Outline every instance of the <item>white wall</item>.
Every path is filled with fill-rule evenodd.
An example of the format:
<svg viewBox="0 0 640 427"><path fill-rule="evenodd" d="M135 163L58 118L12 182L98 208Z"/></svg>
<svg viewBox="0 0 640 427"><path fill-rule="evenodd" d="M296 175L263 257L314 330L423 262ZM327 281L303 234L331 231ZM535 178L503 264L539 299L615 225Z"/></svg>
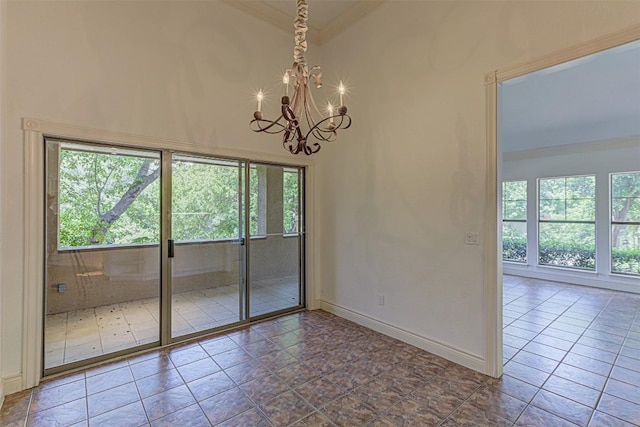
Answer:
<svg viewBox="0 0 640 427"><path fill-rule="evenodd" d="M483 319L483 247L464 245L465 231L480 231L485 219L485 89L482 81L487 72L508 67L640 22L640 2L469 2L393 1L384 4L323 48L323 70L327 80L332 76L342 76L349 85L348 106L354 120L353 128L340 134L338 142L325 150L317 171L320 241L319 254L323 307L409 339L413 342L481 370L484 363L485 326ZM385 306L377 305L376 294L385 295Z"/></svg>
<svg viewBox="0 0 640 427"><path fill-rule="evenodd" d="M3 233L3 215L5 194L3 174L0 172L0 334L3 334L3 315L4 311L3 306L4 297L3 292L4 287L3 272L3 248L4 244ZM6 38L6 4L5 0L0 0L0 94L4 94L6 89L6 58L5 54ZM5 141L5 120L4 107L6 98L0 95L0 169L5 170L6 166L4 151ZM0 406L2 405L5 394L4 377L2 374L3 362L3 339L0 339Z"/></svg>
<svg viewBox="0 0 640 427"><path fill-rule="evenodd" d="M640 278L610 274L609 241L609 174L615 172L640 171L640 137L612 141L594 142L569 146L505 154L503 164L503 180L526 180L528 193L528 214L527 235L534 237L528 240L528 259L527 264L504 262L504 273L551 280L555 280L584 285L640 293ZM546 177L570 176L573 175L596 175L596 272L590 272L537 265L537 222L537 178Z"/></svg>
<svg viewBox="0 0 640 427"><path fill-rule="evenodd" d="M482 247L463 245L464 230L479 230L483 222L485 162L485 96L483 81L484 74L640 22L640 2L434 2L392 1L380 7L322 48L325 82L343 78L351 86L347 101L355 123L334 145L319 152L315 207L320 217L313 229L322 234L315 261L325 301L415 334L408 335L427 347L437 341L460 352L448 356L482 370L484 352ZM279 152L280 144L246 131L253 107L250 91L275 80L283 67L291 64L291 34L276 30L223 4L210 2L43 2L9 2L8 7L7 133L3 179L12 185L3 193L3 238L12 245L4 247L2 357L3 377L20 374L21 362L23 185L21 117L26 116L75 125L174 139L208 146ZM385 294L385 306L376 306L375 293Z"/></svg>
<svg viewBox="0 0 640 427"><path fill-rule="evenodd" d="M21 374L23 272L23 139L19 118L26 116L53 122L174 140L216 148L246 150L257 153L285 154L276 135L271 138L250 132L249 123L255 108L253 97L260 86L275 95L264 106L277 107L281 87L280 72L292 62L293 36L220 2L44 2L7 2L7 13L7 81L6 138L3 148L5 156L1 179L12 184L4 189L1 233L5 243L2 250L5 255L1 279L3 284L2 376L6 378Z"/></svg>

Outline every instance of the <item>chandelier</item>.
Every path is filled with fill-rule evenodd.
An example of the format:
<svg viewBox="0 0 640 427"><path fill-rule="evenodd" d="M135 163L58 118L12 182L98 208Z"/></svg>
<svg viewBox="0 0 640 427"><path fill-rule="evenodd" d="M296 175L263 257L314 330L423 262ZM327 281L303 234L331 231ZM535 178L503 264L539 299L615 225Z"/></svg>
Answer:
<svg viewBox="0 0 640 427"><path fill-rule="evenodd" d="M294 50L294 61L292 67L284 72L283 78L284 94L281 99L281 113L277 119L271 120L264 118L262 110L262 102L265 95L261 89L256 96L257 108L250 123L251 129L255 132L263 132L269 134L275 134L282 133L283 147L293 154L303 153L307 155L314 154L320 150L322 142L330 142L336 139L338 130L349 128L351 124L351 119L347 114L347 108L344 104L345 87L341 80L338 86L339 104L335 106L329 102L324 115L319 109L312 95L309 85L311 79L316 88L320 88L322 84L322 72L319 66L308 67L304 55L307 50L306 34L307 30L308 6L306 0L296 0L297 8L297 16L294 22L295 45ZM293 95L289 98L289 91L290 81L293 87Z"/></svg>

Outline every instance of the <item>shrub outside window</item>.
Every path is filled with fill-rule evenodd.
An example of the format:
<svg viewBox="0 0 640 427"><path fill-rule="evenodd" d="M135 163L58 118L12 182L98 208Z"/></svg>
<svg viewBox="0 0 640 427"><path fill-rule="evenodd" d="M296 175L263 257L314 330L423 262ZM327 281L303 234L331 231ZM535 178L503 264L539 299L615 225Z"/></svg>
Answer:
<svg viewBox="0 0 640 427"><path fill-rule="evenodd" d="M539 179L539 202L538 206L539 234L538 244L539 254L539 264L591 270L595 270L595 254L596 250L595 233L595 175L577 176Z"/></svg>
<svg viewBox="0 0 640 427"><path fill-rule="evenodd" d="M503 235L502 239L503 245L503 260L515 262L526 263L527 259L527 181L522 180L520 181L503 181L502 206L503 223L502 227Z"/></svg>

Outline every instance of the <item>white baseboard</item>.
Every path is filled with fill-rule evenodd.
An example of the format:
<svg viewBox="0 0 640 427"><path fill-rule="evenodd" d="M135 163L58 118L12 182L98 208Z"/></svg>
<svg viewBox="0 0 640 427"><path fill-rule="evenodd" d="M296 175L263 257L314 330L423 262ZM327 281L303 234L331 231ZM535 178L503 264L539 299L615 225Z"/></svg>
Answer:
<svg viewBox="0 0 640 427"><path fill-rule="evenodd" d="M23 382L21 373L13 376L3 378L1 382L1 386L4 397L9 395L23 390Z"/></svg>
<svg viewBox="0 0 640 427"><path fill-rule="evenodd" d="M438 342L366 315L324 300L319 300L321 309L354 322L391 337L395 338L453 362L484 374L487 369L484 359L466 352Z"/></svg>
<svg viewBox="0 0 640 427"><path fill-rule="evenodd" d="M538 268L530 266L522 266L509 263L503 263L503 274L566 283L618 291L631 292L636 294L640 293L640 278L628 277L620 275L605 275L593 272L575 271L568 270L556 267L546 267Z"/></svg>

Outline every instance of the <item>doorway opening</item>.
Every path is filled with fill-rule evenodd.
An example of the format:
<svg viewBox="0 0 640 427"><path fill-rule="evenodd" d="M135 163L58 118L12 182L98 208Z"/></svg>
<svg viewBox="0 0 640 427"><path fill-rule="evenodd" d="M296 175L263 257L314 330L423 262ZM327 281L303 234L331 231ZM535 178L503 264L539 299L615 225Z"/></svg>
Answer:
<svg viewBox="0 0 640 427"><path fill-rule="evenodd" d="M640 293L640 240L635 246L640 223L640 198L640 104L636 101L640 95L640 43L637 30L602 38L514 69L495 73L496 116L489 126L496 126L496 155L499 252L498 269L499 312L504 327L502 363L517 365L518 353L535 360L536 347L547 357L557 349L561 361L573 345L563 339L583 328L575 338L580 339L595 318L579 309L580 298L588 294L593 297L597 291L583 293L585 288L574 288L573 296L563 283ZM571 313L575 303L578 313Z"/></svg>

